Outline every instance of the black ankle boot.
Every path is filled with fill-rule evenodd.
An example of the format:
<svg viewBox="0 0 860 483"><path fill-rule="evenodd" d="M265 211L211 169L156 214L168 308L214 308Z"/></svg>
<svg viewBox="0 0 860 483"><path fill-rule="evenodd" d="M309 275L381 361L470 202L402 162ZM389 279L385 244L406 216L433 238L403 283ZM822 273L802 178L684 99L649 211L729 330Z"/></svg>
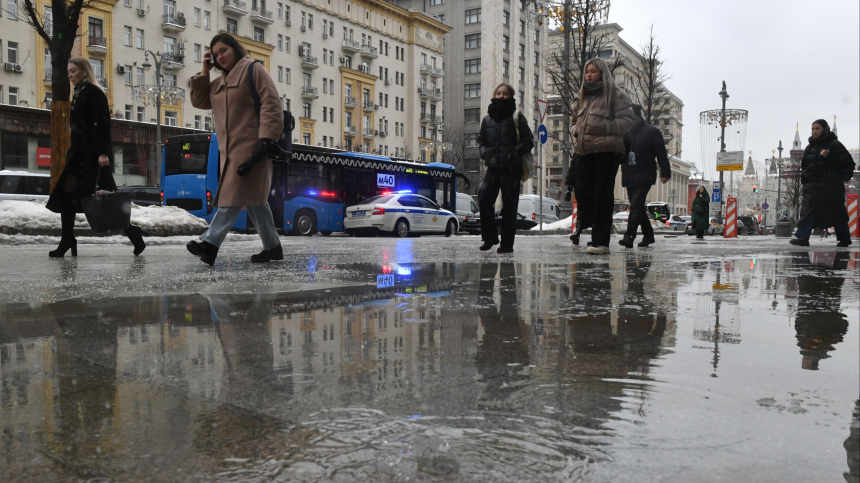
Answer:
<svg viewBox="0 0 860 483"><path fill-rule="evenodd" d="M627 248L633 248L633 239L627 238L626 236L619 240L618 244Z"/></svg>
<svg viewBox="0 0 860 483"><path fill-rule="evenodd" d="M57 249L49 252L49 257L54 258L62 258L69 249L71 249L71 255L76 258L77 254L77 244L75 238L61 238L60 244Z"/></svg>
<svg viewBox="0 0 860 483"><path fill-rule="evenodd" d="M199 257L203 261L213 267L219 249L213 245L206 242L202 242L190 241L186 246L187 250L194 255Z"/></svg>
<svg viewBox="0 0 860 483"><path fill-rule="evenodd" d="M140 255L144 250L146 248L146 244L143 239L143 235L149 235L149 233L139 227L134 225L130 225L124 232L129 239L132 243L134 247L133 254L136 256Z"/></svg>
<svg viewBox="0 0 860 483"><path fill-rule="evenodd" d="M258 254L252 255L251 260L252 263L259 263L272 261L283 260L283 255L282 246L278 244L278 246L268 250L264 250Z"/></svg>
<svg viewBox="0 0 860 483"><path fill-rule="evenodd" d="M656 241L654 236L653 234L651 235L644 235L643 240L636 246L640 247L644 247L643 248L648 246Z"/></svg>

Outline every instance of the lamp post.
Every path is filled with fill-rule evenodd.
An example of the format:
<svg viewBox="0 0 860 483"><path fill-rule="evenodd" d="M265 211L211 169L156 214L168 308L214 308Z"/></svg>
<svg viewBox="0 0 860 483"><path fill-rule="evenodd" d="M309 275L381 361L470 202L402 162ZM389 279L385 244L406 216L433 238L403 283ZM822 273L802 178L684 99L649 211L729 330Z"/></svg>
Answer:
<svg viewBox="0 0 860 483"><path fill-rule="evenodd" d="M777 220L779 220L779 215L782 211L781 206L781 188L782 166L782 156L781 156L783 149L781 140L780 139L777 151L779 152L778 165L777 163L778 181L777 206Z"/></svg>
<svg viewBox="0 0 860 483"><path fill-rule="evenodd" d="M722 90L718 93L722 99L721 119L720 123L721 127L721 138L720 136L721 147L720 152L725 152L726 150L725 134L726 120L726 100L730 97L727 92L725 81L722 81ZM723 215L722 217L724 200L722 196L720 198L720 207L718 215L718 220L722 223ZM723 171L720 171L719 175L720 181L720 186L723 187Z"/></svg>

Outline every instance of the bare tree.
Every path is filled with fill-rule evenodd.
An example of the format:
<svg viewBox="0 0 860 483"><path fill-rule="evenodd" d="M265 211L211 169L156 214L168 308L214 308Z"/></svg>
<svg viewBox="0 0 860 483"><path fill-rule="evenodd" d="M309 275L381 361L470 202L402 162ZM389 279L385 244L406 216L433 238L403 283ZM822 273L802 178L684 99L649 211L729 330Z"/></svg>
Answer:
<svg viewBox="0 0 860 483"><path fill-rule="evenodd" d="M801 167L799 160L789 159L784 165L782 173L782 187L783 193L781 201L783 205L792 209L792 215L795 219L799 218L800 210L802 199Z"/></svg>
<svg viewBox="0 0 860 483"><path fill-rule="evenodd" d="M664 72L662 65L661 50L656 41L652 23L650 27L648 42L641 47L640 57L633 67L635 88L634 98L642 107L642 117L647 124L660 128L668 122L662 117L669 114L671 109L669 92L665 88L664 84L671 77Z"/></svg>
<svg viewBox="0 0 860 483"><path fill-rule="evenodd" d="M67 75L67 65L76 41L82 11L88 8L99 0L51 0L50 7L45 6L43 11L39 12L31 0L17 0L27 15L22 20L33 28L45 42L51 54L51 89L52 93L51 112L51 188L55 184L64 167L65 156L70 144L69 121L71 88Z"/></svg>
<svg viewBox="0 0 860 483"><path fill-rule="evenodd" d="M443 153L442 158L443 162L454 166L457 173L462 173L468 177L473 186L477 180L471 171L479 171L480 165L472 162L470 157L466 157L473 151L477 159L477 148L468 145L466 135L464 132L463 124L459 123L454 124L446 124L443 134L443 142L447 143L450 147ZM458 184L458 191L468 193L469 189L466 188L465 184Z"/></svg>

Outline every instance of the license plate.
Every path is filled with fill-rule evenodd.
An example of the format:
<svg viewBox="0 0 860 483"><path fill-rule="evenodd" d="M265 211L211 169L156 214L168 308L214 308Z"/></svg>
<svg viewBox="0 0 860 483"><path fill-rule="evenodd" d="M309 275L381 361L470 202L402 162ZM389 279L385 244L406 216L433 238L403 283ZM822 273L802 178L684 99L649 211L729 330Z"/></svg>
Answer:
<svg viewBox="0 0 860 483"><path fill-rule="evenodd" d="M353 213L352 211L352 216L355 217L361 216L365 216L366 211L354 211Z"/></svg>

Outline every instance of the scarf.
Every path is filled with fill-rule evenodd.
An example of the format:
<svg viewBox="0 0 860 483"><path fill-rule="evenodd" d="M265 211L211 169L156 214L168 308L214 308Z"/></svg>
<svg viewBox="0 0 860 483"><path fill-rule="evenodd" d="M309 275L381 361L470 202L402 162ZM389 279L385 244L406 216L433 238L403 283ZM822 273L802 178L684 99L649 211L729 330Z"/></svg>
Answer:
<svg viewBox="0 0 860 483"><path fill-rule="evenodd" d="M512 117L516 110L516 99L512 97L507 99L501 98L495 98L491 99L491 103L488 109L488 113L492 118L498 122L504 119Z"/></svg>
<svg viewBox="0 0 860 483"><path fill-rule="evenodd" d="M602 79L594 82L585 82L583 87L588 95L592 95L604 92L603 91L603 83Z"/></svg>
<svg viewBox="0 0 860 483"><path fill-rule="evenodd" d="M74 109L75 102L80 92L86 84L86 80L82 80L79 84L74 87L74 90L72 99L70 105L70 111Z"/></svg>

